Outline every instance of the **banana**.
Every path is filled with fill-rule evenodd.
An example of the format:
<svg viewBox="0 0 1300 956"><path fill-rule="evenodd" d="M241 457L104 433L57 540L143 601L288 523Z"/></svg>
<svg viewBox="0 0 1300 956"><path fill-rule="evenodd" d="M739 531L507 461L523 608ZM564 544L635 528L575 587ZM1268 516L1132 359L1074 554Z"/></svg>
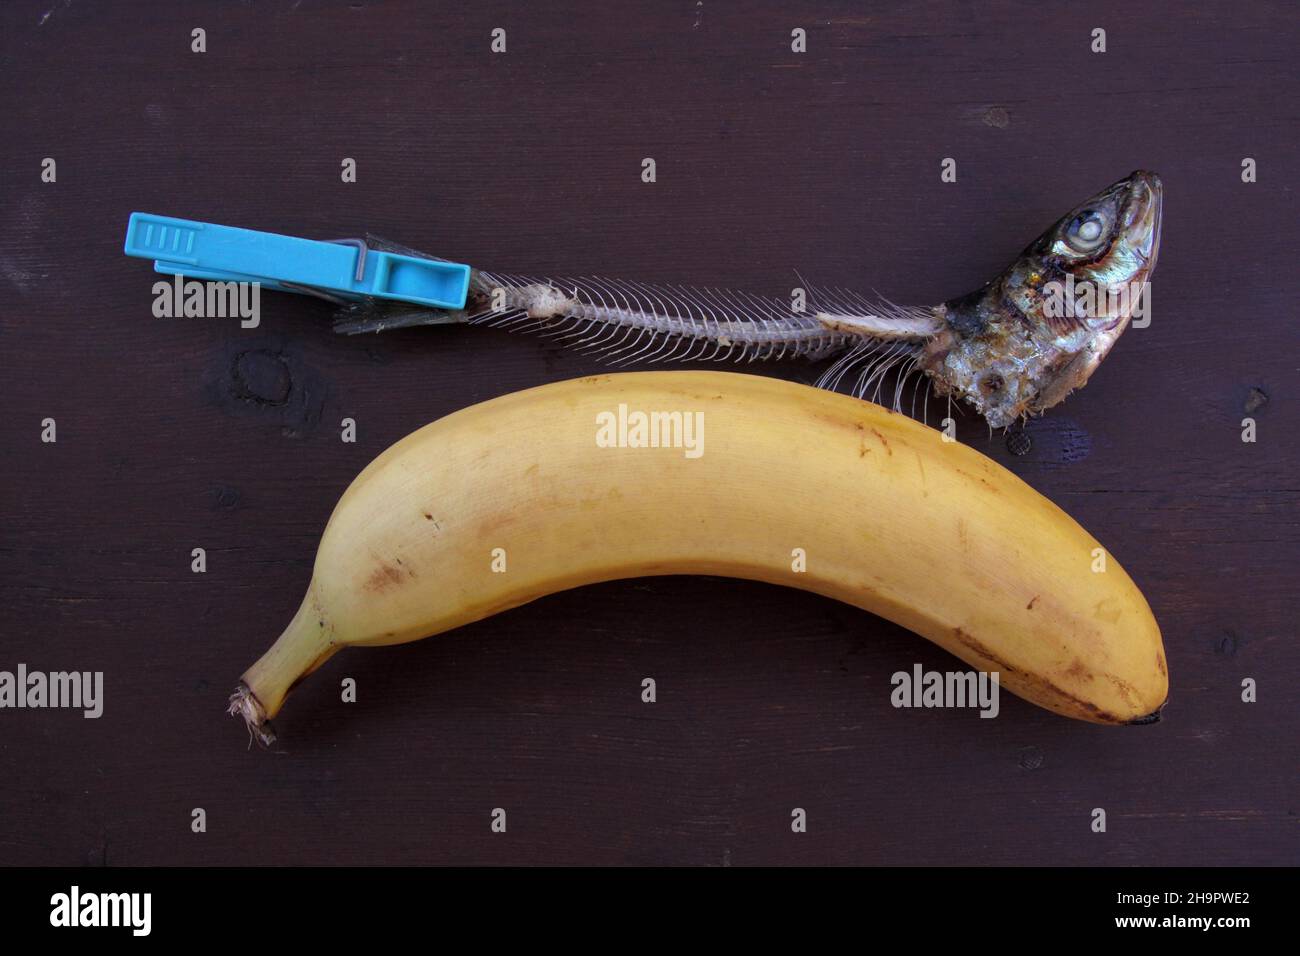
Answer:
<svg viewBox="0 0 1300 956"><path fill-rule="evenodd" d="M1159 629L1143 596L1123 569L1068 515L993 461L898 413L843 395L765 377L713 372L676 371L611 374L546 385L466 408L428 425L388 448L357 477L336 506L318 549L312 579L299 610L273 646L244 675L230 706L264 742L289 690L343 647L397 644L435 635L558 591L595 582L646 575L699 574L746 578L810 590L868 610L925 636L977 669L999 672L1001 686L1058 714L1106 725L1155 721L1168 693L1167 668Z"/></svg>

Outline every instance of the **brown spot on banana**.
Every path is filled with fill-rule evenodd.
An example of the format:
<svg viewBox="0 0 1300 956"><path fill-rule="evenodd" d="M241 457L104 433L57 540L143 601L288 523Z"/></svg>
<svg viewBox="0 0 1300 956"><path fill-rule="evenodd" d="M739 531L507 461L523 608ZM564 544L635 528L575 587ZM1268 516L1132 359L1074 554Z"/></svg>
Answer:
<svg viewBox="0 0 1300 956"><path fill-rule="evenodd" d="M1017 694L1035 703L1060 713L1097 723L1122 724L1133 722L1133 718L1108 713L1092 702L1081 698L1072 692L1040 675L1019 672L960 628L955 628L953 637L961 644L966 646L976 656L974 662L965 654L958 652L959 656L978 667L999 672L1001 684L1013 688Z"/></svg>
<svg viewBox="0 0 1300 956"><path fill-rule="evenodd" d="M365 591L379 592L401 583L403 579L403 574L398 568L385 562L381 561L377 567L371 572L364 585Z"/></svg>

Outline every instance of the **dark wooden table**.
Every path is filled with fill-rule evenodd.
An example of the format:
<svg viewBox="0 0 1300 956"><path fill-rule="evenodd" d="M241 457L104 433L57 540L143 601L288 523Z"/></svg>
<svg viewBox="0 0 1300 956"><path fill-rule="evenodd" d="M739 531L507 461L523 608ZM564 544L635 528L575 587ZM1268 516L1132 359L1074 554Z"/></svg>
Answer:
<svg viewBox="0 0 1300 956"><path fill-rule="evenodd" d="M106 704L98 721L60 710L0 710L0 862L27 864L467 863L1280 864L1298 860L1296 602L1300 540L1296 386L1296 12L1290 3L1198 5L1194 15L1107 4L716 3L543 5L302 2L154 4L22 0L0 6L0 269L2 493L0 668L104 671ZM891 708L889 676L896 670L958 666L939 649L871 615L805 593L726 579L631 580L559 594L443 637L392 649L343 653L293 695L275 752L248 750L243 728L222 714L232 684L289 619L308 580L318 536L339 494L374 455L416 427L472 402L601 368L536 340L471 328L418 329L359 339L333 335L327 308L305 297L266 293L258 329L229 320L153 318L150 266L120 253L128 213L135 209L322 238L371 231L450 258L504 271L602 274L783 292L796 268L810 279L928 304L980 285L1072 204L1138 166L1159 171L1168 189L1151 327L1129 331L1086 389L1029 427L1033 450L1018 458L969 415L958 436L1017 472L1104 541L1144 590L1164 630L1173 687L1163 723L1111 729L1066 720L1004 695L1001 717ZM793 364L771 372L810 381L817 368ZM640 702L642 677L658 679L658 703ZM942 158L958 159L958 182L940 183ZM494 807L508 809L508 833L489 832ZM339 702L342 678L358 681L358 703ZM355 445L338 439L344 416L359 423ZM808 833L791 833L793 807L807 809ZM791 29L807 30L808 53L791 53ZM1090 52L1092 28L1107 30L1107 53ZM641 182L642 158L656 158L658 182ZM207 573L190 572L194 547L207 549ZM1258 703L1241 702L1242 679L1258 682ZM343 158L357 160L358 182L341 182ZM504 55L489 50L495 27L508 31ZM1241 182L1245 157L1258 162L1258 183ZM1108 811L1107 833L1090 830L1095 807ZM43 158L57 160L57 182L41 182ZM57 421L57 443L40 441L44 418ZM191 52L193 28L206 29L206 53ZM206 810L206 833L191 832L193 808ZM1259 440L1240 440L1248 408Z"/></svg>

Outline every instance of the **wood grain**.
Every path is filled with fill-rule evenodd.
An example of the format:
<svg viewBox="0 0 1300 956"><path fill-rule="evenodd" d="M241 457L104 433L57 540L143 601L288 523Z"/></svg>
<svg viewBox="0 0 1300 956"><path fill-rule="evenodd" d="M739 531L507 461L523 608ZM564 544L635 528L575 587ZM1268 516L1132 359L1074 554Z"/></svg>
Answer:
<svg viewBox="0 0 1300 956"><path fill-rule="evenodd" d="M97 722L63 711L0 711L0 862L11 864L486 863L1293 864L1297 861L1296 604L1300 542L1295 335L1297 18L1293 4L1200 4L1186 15L1120 4L715 3L542 5L327 2L181 5L44 1L0 6L0 352L3 356L0 666L105 671L107 703ZM619 582L550 597L435 641L339 656L294 695L277 753L253 752L221 710L235 679L289 620L309 576L315 543L339 494L370 458L415 427L474 401L599 369L592 361L497 332L442 327L345 340L329 332L327 311L307 298L267 294L257 330L219 319L153 319L150 268L120 255L128 212L142 210L314 237L375 232L449 258L507 271L605 274L784 293L793 273L925 304L983 283L1069 205L1138 166L1159 170L1168 188L1152 326L1128 332L1085 391L1029 427L1031 450L1016 456L969 415L958 436L1014 470L1098 535L1144 589L1164 630L1174 691L1162 724L1118 730L1070 722L1006 697L999 719L891 708L889 677L896 669L957 667L943 652L882 620L810 595L737 581L683 578ZM771 372L810 381L817 367L790 364ZM488 831L492 808L508 809L508 834ZM958 183L939 182L940 159L958 159ZM358 703L339 703L341 678L358 680ZM658 680L658 703L640 703L640 679ZM1107 29L1108 53L1089 52L1091 28ZM358 183L340 183L341 158L357 159ZM507 53L488 52L492 28L507 29ZM1259 681L1259 703L1239 701L1244 677ZM792 28L808 30L808 53L790 53ZM793 807L808 810L809 832L790 833ZM42 158L57 158L57 184L39 181ZM1108 833L1089 831L1092 808L1108 810ZM339 441L341 418L358 421L357 443ZM1242 158L1257 159L1259 182L1241 183ZM208 572L190 573L193 547L207 549ZM207 53L189 52L193 27L207 30ZM1248 402L1259 441L1239 440ZM190 832L192 808L207 810L208 832ZM645 156L657 159L658 183L639 180ZM45 417L57 420L58 443L39 441Z"/></svg>

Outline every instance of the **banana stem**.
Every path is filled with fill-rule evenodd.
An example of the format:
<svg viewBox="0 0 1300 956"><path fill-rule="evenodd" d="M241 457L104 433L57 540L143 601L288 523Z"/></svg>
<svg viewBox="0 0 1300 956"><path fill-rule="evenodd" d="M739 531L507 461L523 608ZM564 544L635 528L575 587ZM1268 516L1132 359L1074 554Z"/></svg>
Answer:
<svg viewBox="0 0 1300 956"><path fill-rule="evenodd" d="M238 688L230 698L229 714L243 717L252 738L267 746L276 739L270 721L279 711L288 693L299 682L326 662L341 647L332 638L332 626L322 610L313 584L309 589L293 619L267 652L243 674Z"/></svg>

